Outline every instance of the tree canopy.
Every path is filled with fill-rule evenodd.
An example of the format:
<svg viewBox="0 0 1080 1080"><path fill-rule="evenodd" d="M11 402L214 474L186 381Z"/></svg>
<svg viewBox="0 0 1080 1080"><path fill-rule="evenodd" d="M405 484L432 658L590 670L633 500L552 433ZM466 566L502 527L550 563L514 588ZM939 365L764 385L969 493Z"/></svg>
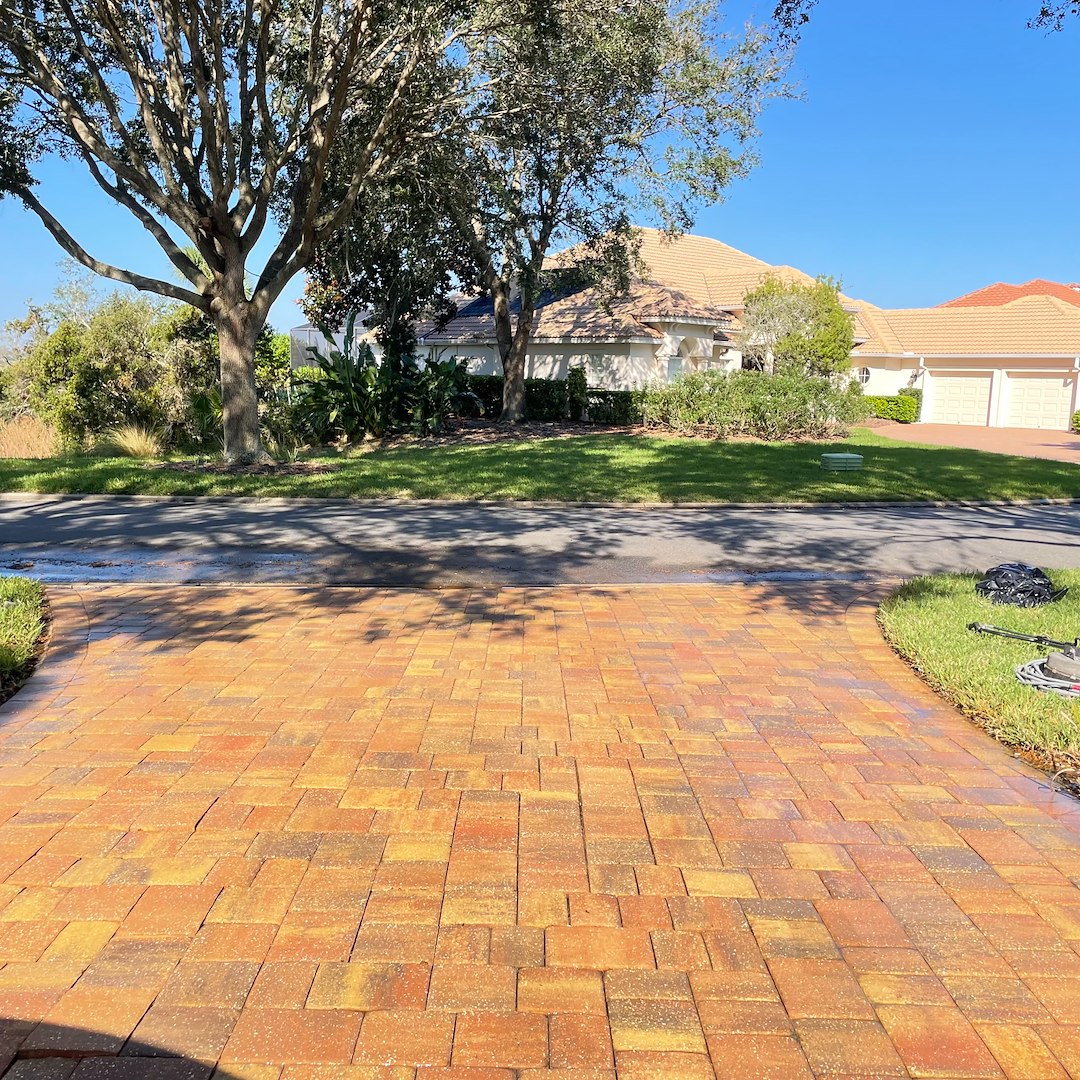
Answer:
<svg viewBox="0 0 1080 1080"><path fill-rule="evenodd" d="M773 19L787 41L796 39L805 25L810 21L810 12L817 6L818 0L778 0L774 9ZM1032 12L1028 22L1029 27L1057 31L1062 30L1069 18L1080 16L1080 4L1074 0L1067 0L1040 4L1036 11L1029 0L1022 0L1028 10Z"/></svg>
<svg viewBox="0 0 1080 1080"><path fill-rule="evenodd" d="M854 341L851 317L842 307L837 283L827 278L820 278L811 284L800 282L786 283L771 274L757 288L746 294L741 319L740 343L745 356L752 358L767 372L794 370L807 375L827 376L848 370Z"/></svg>
<svg viewBox="0 0 1080 1080"><path fill-rule="evenodd" d="M190 304L214 317L220 339L226 456L236 461L261 457L254 387L253 346L271 304L320 244L347 221L359 196L437 131L460 90L461 69L446 61L466 33L466 21L457 0L321 0L305 5L286 0L56 0L0 0L0 194L12 194L37 216L69 255L101 275ZM101 189L139 221L182 277L183 284L111 265L92 255L39 198L33 174L40 157L53 152L80 163ZM351 151L333 200L324 191L330 153L346 135ZM246 287L247 264L269 225L276 234L271 252ZM189 258L184 244L193 246L201 259Z"/></svg>
<svg viewBox="0 0 1080 1080"><path fill-rule="evenodd" d="M458 269L490 296L504 380L503 419L518 420L523 413L525 358L537 305L546 292L598 280L617 292L631 277L635 241L630 217L644 216L676 231L690 225L699 206L719 201L727 184L751 168L757 116L768 98L783 93L787 57L769 34L752 28L737 36L725 35L712 5L669 6L664 0L552 0L539 18L528 18L529 0L508 0L499 8L507 18L490 31L466 41L473 93L461 99L457 120L432 141L423 169L438 180L425 186L427 204L451 232L472 270ZM339 235L324 255L333 272L349 276ZM555 270L547 258L559 246L573 251Z"/></svg>

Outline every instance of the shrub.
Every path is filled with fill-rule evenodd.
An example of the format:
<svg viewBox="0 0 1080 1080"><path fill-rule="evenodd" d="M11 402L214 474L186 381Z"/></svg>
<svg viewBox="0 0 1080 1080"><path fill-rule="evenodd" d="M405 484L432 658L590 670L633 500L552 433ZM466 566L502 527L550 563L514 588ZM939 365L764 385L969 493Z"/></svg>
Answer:
<svg viewBox="0 0 1080 1080"><path fill-rule="evenodd" d="M568 386L565 380L537 379L525 379L525 419L532 421L558 421L566 418L568 406ZM502 411L503 395L503 376L468 375L468 388L483 407L484 416L497 418Z"/></svg>
<svg viewBox="0 0 1080 1080"><path fill-rule="evenodd" d="M498 375L483 375L469 374L468 379L468 389L480 403L485 417L498 418L502 410L503 390L503 377Z"/></svg>
<svg viewBox="0 0 1080 1080"><path fill-rule="evenodd" d="M1080 411L1078 411L1072 417L1071 426L1072 432L1080 433Z"/></svg>
<svg viewBox="0 0 1080 1080"><path fill-rule="evenodd" d="M826 377L810 377L791 371L774 376L750 370L730 372L712 371L687 374L668 385L651 388L645 392L644 417L646 425L688 433L718 436L747 436L770 440L833 436L866 416L866 403L857 382L844 387Z"/></svg>
<svg viewBox="0 0 1080 1080"><path fill-rule="evenodd" d="M576 366L569 369L567 383L567 394L568 416L573 421L579 421L583 419L587 403L587 380L584 366Z"/></svg>
<svg viewBox="0 0 1080 1080"><path fill-rule="evenodd" d="M891 420L901 423L912 423L917 421L919 413L920 403L910 395L898 395L892 396L869 396L865 399L870 405L872 415L878 418Z"/></svg>
<svg viewBox="0 0 1080 1080"><path fill-rule="evenodd" d="M86 326L69 321L61 323L54 332L34 345L27 358L30 402L40 417L56 429L64 446L76 448L112 429L130 424L166 429L182 412L186 401L175 372L162 351L158 329L159 311L144 299L114 296L95 310Z"/></svg>
<svg viewBox="0 0 1080 1080"><path fill-rule="evenodd" d="M163 453L165 440L162 432L156 429L135 424L130 424L118 427L108 432L102 441L102 445L109 450L125 456L147 459L160 457Z"/></svg>
<svg viewBox="0 0 1080 1080"><path fill-rule="evenodd" d="M4 424L0 424L0 458L41 459L51 457L55 453L57 440L55 430L35 416L23 415L15 418Z"/></svg>
<svg viewBox="0 0 1080 1080"><path fill-rule="evenodd" d="M593 423L617 426L633 426L643 423L643 411L646 392L641 390L627 391L620 391L589 389L587 393L587 418Z"/></svg>
<svg viewBox="0 0 1080 1080"><path fill-rule="evenodd" d="M354 318L347 321L343 347L330 346L327 356L315 349L311 350L317 365L314 376L309 369L301 369L294 384L291 409L285 409L283 402L277 407L278 429L270 432L275 445L283 445L290 434L306 434L319 443L335 437L353 441L370 434L378 437L405 430L421 435L440 432L447 419L468 405L480 405L471 389L465 361L456 357L443 360L431 355L423 365L410 355L388 353L378 364L368 344L357 342L353 334Z"/></svg>
<svg viewBox="0 0 1080 1080"><path fill-rule="evenodd" d="M909 387L903 387L898 392L898 396L913 399L916 403L916 420L921 416L921 411L923 392L921 388Z"/></svg>
<svg viewBox="0 0 1080 1080"><path fill-rule="evenodd" d="M525 420L545 422L557 422L565 419L567 415L568 401L567 381L563 380L547 379L525 379Z"/></svg>

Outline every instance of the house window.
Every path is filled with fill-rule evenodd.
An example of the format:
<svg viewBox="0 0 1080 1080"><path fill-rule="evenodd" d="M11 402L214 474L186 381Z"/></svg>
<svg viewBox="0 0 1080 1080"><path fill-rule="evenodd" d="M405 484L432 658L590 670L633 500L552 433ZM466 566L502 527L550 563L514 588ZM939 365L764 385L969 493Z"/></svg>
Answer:
<svg viewBox="0 0 1080 1080"><path fill-rule="evenodd" d="M858 382L864 387L870 382L871 374L869 367L863 367L858 370L857 375Z"/></svg>

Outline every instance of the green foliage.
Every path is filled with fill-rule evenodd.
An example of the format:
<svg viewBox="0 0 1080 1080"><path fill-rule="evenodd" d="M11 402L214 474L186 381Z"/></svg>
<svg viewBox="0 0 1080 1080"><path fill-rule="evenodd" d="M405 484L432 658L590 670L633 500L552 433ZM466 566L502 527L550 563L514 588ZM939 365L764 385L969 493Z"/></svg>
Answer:
<svg viewBox="0 0 1080 1080"><path fill-rule="evenodd" d="M923 392L921 388L911 387L905 387L898 390L898 395L902 397L913 399L916 403L916 421L921 415Z"/></svg>
<svg viewBox="0 0 1080 1080"><path fill-rule="evenodd" d="M29 415L32 411L30 400L30 380L28 366L25 359L17 359L12 362L0 365L0 424L7 422L21 416Z"/></svg>
<svg viewBox="0 0 1080 1080"><path fill-rule="evenodd" d="M16 682L33 655L44 628L44 593L40 584L33 580L14 577L0 577L0 694Z"/></svg>
<svg viewBox="0 0 1080 1080"><path fill-rule="evenodd" d="M837 283L826 277L808 285L797 281L787 284L771 274L759 286L744 296L741 339L745 354L761 359L763 370L777 372L787 369L813 376L829 376L849 369L854 336L850 315L842 309Z"/></svg>
<svg viewBox="0 0 1080 1080"><path fill-rule="evenodd" d="M646 392L641 390L624 391L589 389L587 395L587 416L592 423L616 426L634 426L643 423Z"/></svg>
<svg viewBox="0 0 1080 1080"><path fill-rule="evenodd" d="M789 371L773 376L754 371L708 371L687 374L664 386L650 388L645 395L645 425L666 428L679 432L708 434L716 437L747 436L769 440L827 437L839 434L866 416L865 400L857 383L843 388L832 380Z"/></svg>
<svg viewBox="0 0 1080 1080"><path fill-rule="evenodd" d="M567 382L567 403L569 419L576 422L583 419L587 403L587 380L585 368L579 365L569 368Z"/></svg>
<svg viewBox="0 0 1080 1080"><path fill-rule="evenodd" d="M448 419L469 405L479 408L479 402L471 390L465 361L452 357L445 360L431 356L423 365L410 355L387 355L377 364L369 345L356 341L354 316L347 321L343 348L330 347L327 354L311 349L319 374L313 375L303 368L297 372L289 425L318 443L340 438L351 443L369 434L378 437L405 430L421 436L440 432ZM274 441L284 437L283 431Z"/></svg>
<svg viewBox="0 0 1080 1080"><path fill-rule="evenodd" d="M556 422L566 419L568 406L568 389L566 380L542 379L525 379L525 403L524 420L541 422ZM498 417L502 410L504 381L502 376L468 375L468 387L483 408L483 415L490 417Z"/></svg>
<svg viewBox="0 0 1080 1080"><path fill-rule="evenodd" d="M912 423L917 421L919 412L919 402L909 395L899 394L895 396L869 396L865 398L870 407L872 415L878 418L891 420L901 423Z"/></svg>
<svg viewBox="0 0 1080 1080"><path fill-rule="evenodd" d="M479 402L484 416L490 418L497 418L502 410L503 390L504 381L502 376L470 374L468 378L468 388Z"/></svg>
<svg viewBox="0 0 1080 1080"><path fill-rule="evenodd" d="M176 422L184 411L184 396L175 369L169 362L158 327L159 311L144 299L113 295L93 311L85 327L66 320L32 347L27 358L30 402L41 418L55 427L62 442L69 447L81 446L109 430L131 424L166 429Z"/></svg>
<svg viewBox="0 0 1080 1080"><path fill-rule="evenodd" d="M288 388L291 372L290 343L288 334L276 334L268 324L258 336L255 346L255 369L256 391L260 399L264 401L271 399Z"/></svg>
<svg viewBox="0 0 1080 1080"><path fill-rule="evenodd" d="M525 379L525 420L544 422L558 422L566 419L568 403L567 381L563 380L547 379Z"/></svg>
<svg viewBox="0 0 1080 1080"><path fill-rule="evenodd" d="M313 441L323 443L335 438L351 441L358 440L378 426L384 402L374 400L378 370L370 346L357 340L355 334L355 315L347 321L343 346L338 349L329 331L323 331L328 347L325 353L316 347L309 349L320 374L315 378L301 376L296 384L297 415L300 426Z"/></svg>
<svg viewBox="0 0 1080 1080"><path fill-rule="evenodd" d="M1071 429L1073 432L1080 433L1080 411L1078 411L1072 416Z"/></svg>

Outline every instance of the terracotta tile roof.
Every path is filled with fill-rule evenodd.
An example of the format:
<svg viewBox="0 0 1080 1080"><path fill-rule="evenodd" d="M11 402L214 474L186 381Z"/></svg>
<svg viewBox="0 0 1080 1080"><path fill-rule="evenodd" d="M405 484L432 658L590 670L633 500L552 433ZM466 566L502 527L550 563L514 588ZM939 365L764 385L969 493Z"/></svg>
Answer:
<svg viewBox="0 0 1080 1080"><path fill-rule="evenodd" d="M1055 297L1080 308L1080 283L1065 284L1043 279L1033 279L1020 285L1013 285L999 282L943 303L939 307L957 307L1000 306L1026 296L1040 296Z"/></svg>
<svg viewBox="0 0 1080 1080"><path fill-rule="evenodd" d="M874 337L855 350L857 355L912 353L926 355L1080 355L1080 307L1046 296L1027 296L1001 306L945 307L862 312L876 331Z"/></svg>
<svg viewBox="0 0 1080 1080"><path fill-rule="evenodd" d="M641 229L641 255L646 268L644 280L605 310L599 292L587 288L569 296L549 297L539 306L533 327L534 341L617 341L660 339L660 333L648 323L672 320L711 323L719 341L738 327L737 317L745 295L771 273L786 282L810 283L815 279L791 266L774 266L711 238L686 235L671 238L657 230ZM1080 355L1080 287L1034 280L1022 286L996 285L934 308L888 310L840 294L853 320L856 342L855 355ZM469 302L443 331L420 327L421 340L433 344L468 341L488 343L495 341L491 300L479 299ZM561 265L572 251L552 256L551 265ZM1021 293L1009 298L1001 290Z"/></svg>

